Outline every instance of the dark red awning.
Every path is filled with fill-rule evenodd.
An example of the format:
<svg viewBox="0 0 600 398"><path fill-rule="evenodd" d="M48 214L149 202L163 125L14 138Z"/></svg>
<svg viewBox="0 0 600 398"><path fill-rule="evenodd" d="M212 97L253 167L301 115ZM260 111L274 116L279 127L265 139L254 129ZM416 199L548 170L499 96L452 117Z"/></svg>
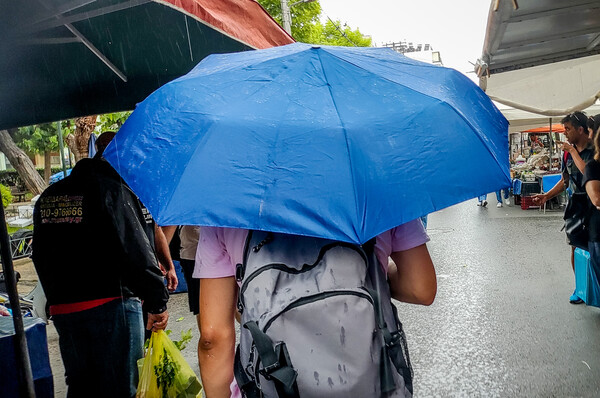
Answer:
<svg viewBox="0 0 600 398"><path fill-rule="evenodd" d="M261 49L294 43L294 39L264 10L260 4L253 0L153 0L159 3L169 4L178 8L189 15L237 40L257 49Z"/></svg>

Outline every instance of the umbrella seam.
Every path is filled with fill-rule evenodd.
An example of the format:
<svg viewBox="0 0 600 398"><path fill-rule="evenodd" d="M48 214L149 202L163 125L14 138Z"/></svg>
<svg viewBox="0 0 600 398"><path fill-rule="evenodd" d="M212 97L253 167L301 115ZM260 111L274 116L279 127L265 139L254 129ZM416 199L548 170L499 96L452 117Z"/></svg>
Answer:
<svg viewBox="0 0 600 398"><path fill-rule="evenodd" d="M359 210L356 186L356 181L354 172L352 167L353 163L349 145L348 140L347 130L342 119L329 82L326 71L321 58L321 49L317 48L316 50L318 58L322 68L325 79L327 83L328 90L341 126L344 134L348 156L350 166L349 169L353 184L354 191L355 209L355 214L359 214ZM364 221L365 217L364 213L360 215L362 220L361 225L361 229L364 229ZM359 235L355 229L354 232L356 239L357 237L356 241L360 241ZM356 227L353 223L353 228L357 228Z"/></svg>

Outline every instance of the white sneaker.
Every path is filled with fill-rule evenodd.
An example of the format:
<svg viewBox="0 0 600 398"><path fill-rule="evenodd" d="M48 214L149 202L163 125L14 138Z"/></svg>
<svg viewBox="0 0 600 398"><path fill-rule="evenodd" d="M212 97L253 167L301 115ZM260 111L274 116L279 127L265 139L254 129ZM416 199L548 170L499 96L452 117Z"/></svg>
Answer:
<svg viewBox="0 0 600 398"><path fill-rule="evenodd" d="M505 200L505 204L508 205L510 205L511 201L510 203L510 198L506 198Z"/></svg>
<svg viewBox="0 0 600 398"><path fill-rule="evenodd" d="M501 208L502 207L502 203L500 202L497 203L497 208Z"/></svg>
<svg viewBox="0 0 600 398"><path fill-rule="evenodd" d="M478 201L477 204L477 206L482 206L483 202Z"/></svg>

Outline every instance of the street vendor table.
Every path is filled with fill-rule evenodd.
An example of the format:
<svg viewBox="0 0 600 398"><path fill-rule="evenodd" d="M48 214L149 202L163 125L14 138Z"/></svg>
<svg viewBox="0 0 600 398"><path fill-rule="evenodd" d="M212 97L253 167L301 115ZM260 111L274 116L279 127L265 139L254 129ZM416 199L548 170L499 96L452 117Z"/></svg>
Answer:
<svg viewBox="0 0 600 398"><path fill-rule="evenodd" d="M54 397L54 393L53 378L49 360L45 322L38 318L25 317L23 320L26 337L34 382L36 397L39 398ZM0 398L11 398L19 396L18 375L15 362L14 326L12 317L0 317Z"/></svg>

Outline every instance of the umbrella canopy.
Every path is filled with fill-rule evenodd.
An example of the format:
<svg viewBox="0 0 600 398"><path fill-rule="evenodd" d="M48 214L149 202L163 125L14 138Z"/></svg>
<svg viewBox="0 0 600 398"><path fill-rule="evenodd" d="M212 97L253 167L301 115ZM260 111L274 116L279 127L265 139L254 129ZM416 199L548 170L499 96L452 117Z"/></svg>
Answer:
<svg viewBox="0 0 600 398"><path fill-rule="evenodd" d="M247 228L312 236L362 243L386 230L442 208L510 185L508 158L508 122L484 93L466 77L457 71L412 60L389 49L314 46L299 43L276 48L208 57L188 74L160 88L137 107L105 152L105 156L141 199L161 225L187 224Z"/></svg>
<svg viewBox="0 0 600 398"><path fill-rule="evenodd" d="M129 110L160 86L188 72L208 54L246 50L292 43L292 39L254 0L28 0L26 1L0 1L0 129L8 128L101 113Z"/></svg>

